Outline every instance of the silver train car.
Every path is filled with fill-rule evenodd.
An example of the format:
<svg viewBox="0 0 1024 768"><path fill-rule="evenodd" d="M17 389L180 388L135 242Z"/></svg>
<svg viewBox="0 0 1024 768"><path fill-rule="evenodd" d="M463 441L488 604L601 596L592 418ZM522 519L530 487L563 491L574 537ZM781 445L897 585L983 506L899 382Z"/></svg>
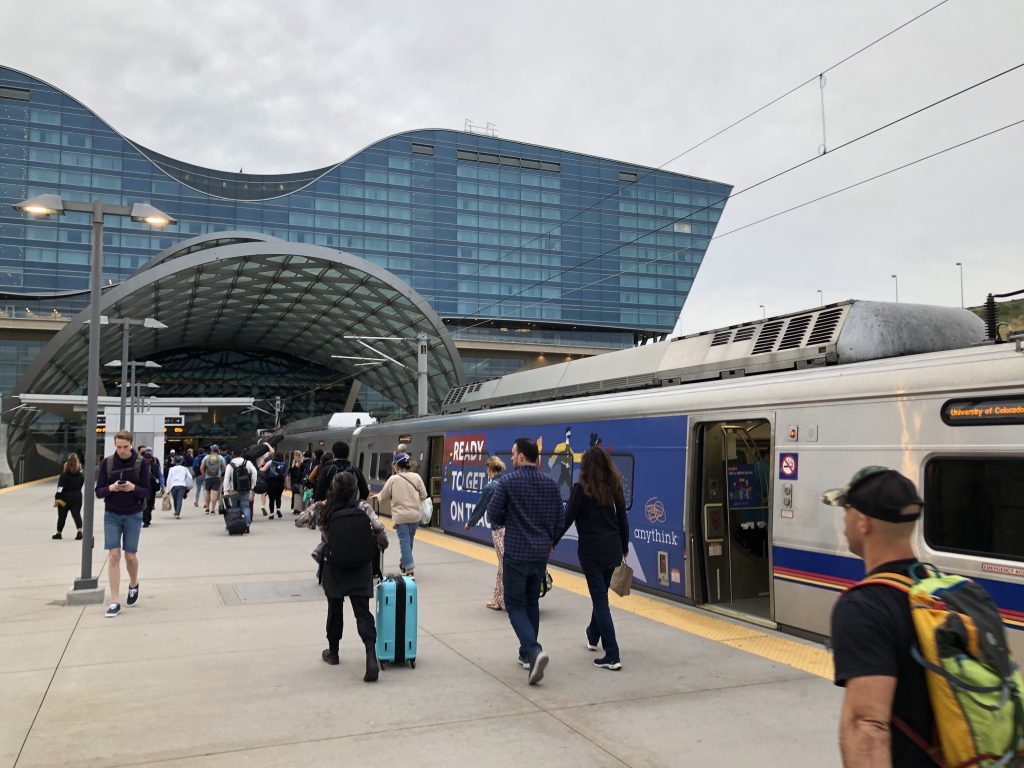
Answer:
<svg viewBox="0 0 1024 768"><path fill-rule="evenodd" d="M335 430L287 429L282 448L307 450L345 439L372 486L385 481L396 444L406 442L435 500L435 524L448 534L490 542L487 517L469 532L463 528L484 483L483 463L490 454L508 458L514 438L531 437L541 444L541 467L555 479L567 499L583 451L596 444L608 451L623 475L631 531L630 562L639 589L762 625L818 639L827 638L831 607L840 593L863 576L863 564L846 547L841 512L820 502L821 491L842 485L863 465L894 467L916 482L926 507L914 535L919 558L978 580L996 599L1016 652L1024 655L1024 354L1019 340L993 344L977 316L960 309L850 301L516 374L459 388L449 395L442 415ZM572 530L553 555L555 563L577 567Z"/></svg>

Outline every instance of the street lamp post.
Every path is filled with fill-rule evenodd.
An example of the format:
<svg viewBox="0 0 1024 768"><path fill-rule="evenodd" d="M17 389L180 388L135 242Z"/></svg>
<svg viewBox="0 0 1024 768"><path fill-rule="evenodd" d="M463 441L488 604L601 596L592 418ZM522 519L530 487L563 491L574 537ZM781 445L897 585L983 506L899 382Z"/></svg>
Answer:
<svg viewBox="0 0 1024 768"><path fill-rule="evenodd" d="M132 325L158 330L166 329L168 327L156 319L151 317L140 320L125 318L110 318L101 315L100 325L105 325L109 324L122 326L122 356L119 362L121 366L121 381L120 428L124 428L126 412L129 352L129 330Z"/></svg>
<svg viewBox="0 0 1024 768"><path fill-rule="evenodd" d="M374 366L390 363L396 364L407 370L412 370L404 364L368 343L366 341L414 341L417 346L417 416L425 416L428 412L428 400L427 396L429 344L425 333L419 332L415 338L399 337L344 336L345 339L354 340L374 353L376 357L333 355L331 358L357 360L361 361L356 367Z"/></svg>
<svg viewBox="0 0 1024 768"><path fill-rule="evenodd" d="M955 264L959 269L960 294L961 302L961 308L964 308L965 305L964 300L963 275L963 267L962 262L956 262Z"/></svg>
<svg viewBox="0 0 1024 768"><path fill-rule="evenodd" d="M764 304L760 304L759 307L762 311L762 319L766 319L766 308Z"/></svg>
<svg viewBox="0 0 1024 768"><path fill-rule="evenodd" d="M83 515L83 531L81 565L81 574L67 595L67 604L103 602L104 592L98 588L98 578L92 575L92 560L95 490L97 463L96 436L99 386L100 320L104 216L109 215L126 216L137 222L158 226L175 223L174 219L147 203L136 203L130 206L108 204L98 200L87 202L65 200L55 194L43 194L14 205L14 210L34 216L62 215L66 211L91 213L92 229L90 283L90 319L88 361L86 432L86 453L84 470Z"/></svg>
<svg viewBox="0 0 1024 768"><path fill-rule="evenodd" d="M129 388L131 388L133 404L135 395L135 367L140 366L155 369L163 367L153 361L131 361L123 358L107 362L106 367L120 367L122 375L121 381L117 384L121 391L120 416L119 429L125 429L125 423ZM134 435L134 422L133 418L128 428ZM160 327L167 328L162 323ZM129 385L129 377L131 382Z"/></svg>
<svg viewBox="0 0 1024 768"><path fill-rule="evenodd" d="M898 278L896 274L892 274L891 276L894 281L895 289L895 302L899 304L898 289Z"/></svg>
<svg viewBox="0 0 1024 768"><path fill-rule="evenodd" d="M823 308L823 293L821 289L818 289L817 292L819 295L819 306Z"/></svg>

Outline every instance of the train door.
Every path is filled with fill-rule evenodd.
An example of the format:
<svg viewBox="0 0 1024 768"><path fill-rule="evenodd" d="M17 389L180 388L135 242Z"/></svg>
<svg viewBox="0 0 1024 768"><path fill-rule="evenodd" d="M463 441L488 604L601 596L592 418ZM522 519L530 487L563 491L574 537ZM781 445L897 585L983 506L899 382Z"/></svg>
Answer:
<svg viewBox="0 0 1024 768"><path fill-rule="evenodd" d="M770 589L771 581L770 558L770 485L771 423L763 418L722 422L703 423L696 426L697 476L701 482L692 484L694 518L691 522L695 557L694 600L708 607L768 622L772 619Z"/></svg>
<svg viewBox="0 0 1024 768"><path fill-rule="evenodd" d="M433 525L440 526L441 494L443 470L445 461L444 452L444 435L437 435L428 437L427 469L428 469L426 480L428 489L433 503L434 513L431 523Z"/></svg>

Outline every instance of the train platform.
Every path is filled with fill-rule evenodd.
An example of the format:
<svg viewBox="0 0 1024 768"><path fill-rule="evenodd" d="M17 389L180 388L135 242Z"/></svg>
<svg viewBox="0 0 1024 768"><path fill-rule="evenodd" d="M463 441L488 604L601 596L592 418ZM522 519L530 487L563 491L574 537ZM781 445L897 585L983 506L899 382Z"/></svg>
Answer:
<svg viewBox="0 0 1024 768"><path fill-rule="evenodd" d="M613 611L624 666L618 673L593 668L583 633L591 610L582 576L552 567L555 588L541 602L541 640L552 661L541 684L532 688L516 659L517 643L505 614L485 608L494 579L494 555L488 548L422 528L414 544L420 603L418 666L387 668L375 685L362 682L363 653L348 606L339 667L322 663L326 607L310 555L318 535L293 527L290 513L271 522L257 511L250 536L227 537L220 516L206 516L188 500L181 520L157 509L140 545L140 601L115 619L105 619L102 605L64 606L65 594L80 571L81 546L69 521L64 540L54 541L53 480L0 491L0 766L185 766L203 768L352 765L460 766L788 766L839 766L837 735L842 692L830 683L831 660L821 646L643 594L615 600ZM397 571L398 545L392 532L385 566ZM106 584L105 551L96 549L93 568ZM102 516L96 530L102 547Z"/></svg>

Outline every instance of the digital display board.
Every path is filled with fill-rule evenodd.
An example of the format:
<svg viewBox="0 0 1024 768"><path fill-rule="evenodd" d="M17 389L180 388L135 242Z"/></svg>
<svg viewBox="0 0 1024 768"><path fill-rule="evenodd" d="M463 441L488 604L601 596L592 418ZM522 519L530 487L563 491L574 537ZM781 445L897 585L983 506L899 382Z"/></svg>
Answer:
<svg viewBox="0 0 1024 768"><path fill-rule="evenodd" d="M946 425L954 426L1024 425L1024 393L1023 395L976 399L963 399L947 401L942 407L941 418Z"/></svg>

